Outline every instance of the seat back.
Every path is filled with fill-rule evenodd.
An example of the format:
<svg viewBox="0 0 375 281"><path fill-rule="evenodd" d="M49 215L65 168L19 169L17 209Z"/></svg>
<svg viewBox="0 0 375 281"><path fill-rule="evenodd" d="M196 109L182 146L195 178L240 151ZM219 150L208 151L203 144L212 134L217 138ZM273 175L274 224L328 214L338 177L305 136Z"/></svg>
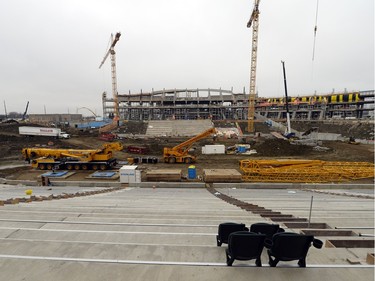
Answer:
<svg viewBox="0 0 375 281"><path fill-rule="evenodd" d="M238 259L243 260L256 258L260 256L264 246L264 241L267 235L263 234L259 234L246 231L242 231L236 232L230 234L228 242L228 251L234 258Z"/></svg>
<svg viewBox="0 0 375 281"><path fill-rule="evenodd" d="M283 233L284 229L280 228L278 224L259 223L254 223L256 224L252 224L250 228L250 232L265 234L269 240L270 239L271 239L273 235L281 231L282 231Z"/></svg>
<svg viewBox="0 0 375 281"><path fill-rule="evenodd" d="M248 230L245 225L246 224L240 223L226 222L228 223L221 223L218 227L218 236L221 242L224 243L228 243L228 239L230 234L234 232Z"/></svg>
<svg viewBox="0 0 375 281"><path fill-rule="evenodd" d="M306 235L288 232L278 233L273 236L272 240L273 244L270 250L274 256L278 257L281 260L286 260L284 261L300 259L306 257L308 251L314 238L312 235Z"/></svg>

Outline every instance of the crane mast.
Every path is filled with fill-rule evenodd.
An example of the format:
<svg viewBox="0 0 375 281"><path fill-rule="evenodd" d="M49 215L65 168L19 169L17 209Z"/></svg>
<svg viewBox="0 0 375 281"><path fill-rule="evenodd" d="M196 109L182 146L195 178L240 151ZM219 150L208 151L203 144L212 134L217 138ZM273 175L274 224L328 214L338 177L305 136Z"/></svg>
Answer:
<svg viewBox="0 0 375 281"><path fill-rule="evenodd" d="M247 127L249 133L254 133L255 104L256 90L255 86L256 84L256 75L257 59L258 37L259 15L259 8L258 10L260 0L255 0L253 10L250 18L247 24L248 29L252 26L253 30L252 31L252 43L251 60L250 79L250 83L248 113L248 129Z"/></svg>
<svg viewBox="0 0 375 281"><path fill-rule="evenodd" d="M114 121L118 121L119 119L119 110L118 97L117 84L116 63L116 53L114 49L115 45L116 45L117 41L119 41L121 34L120 32L116 33L115 37L113 39L113 34L111 34L111 45L109 49L103 59L99 67L99 70L104 63L109 55L111 56L111 66L112 86L112 90L114 102Z"/></svg>

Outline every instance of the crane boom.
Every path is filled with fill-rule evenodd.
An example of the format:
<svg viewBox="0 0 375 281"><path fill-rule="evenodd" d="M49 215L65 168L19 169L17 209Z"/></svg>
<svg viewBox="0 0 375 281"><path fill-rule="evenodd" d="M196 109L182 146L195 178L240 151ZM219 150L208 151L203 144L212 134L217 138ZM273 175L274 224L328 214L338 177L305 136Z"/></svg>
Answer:
<svg viewBox="0 0 375 281"><path fill-rule="evenodd" d="M255 94L256 76L257 59L258 37L259 15L259 6L260 0L255 0L253 10L250 18L247 24L248 29L252 26L253 29L252 34L252 45L251 58L250 81L249 99L248 112L248 132L253 134L254 130L254 126L255 106L255 100L256 92Z"/></svg>
<svg viewBox="0 0 375 281"><path fill-rule="evenodd" d="M113 34L111 34L111 45L103 59L99 67L99 70L101 67L105 62L108 56L111 55L111 64L112 84L112 90L114 102L115 116L113 120L117 122L119 119L119 112L118 97L117 84L116 63L116 53L114 49L115 45L119 40L121 35L120 31L119 33L118 31L113 39Z"/></svg>
<svg viewBox="0 0 375 281"><path fill-rule="evenodd" d="M77 112L78 114L78 110L83 109L85 109L89 111L96 117L98 117L96 113L92 110L90 108L84 107L79 107L81 108L77 108Z"/></svg>
<svg viewBox="0 0 375 281"><path fill-rule="evenodd" d="M212 134L213 134L217 133L215 128L211 128L207 130L182 143L173 147L173 148L164 147L163 154L165 164L166 163L185 163L187 164L195 162L196 158L195 156L191 155L188 154L190 149L194 143Z"/></svg>
<svg viewBox="0 0 375 281"><path fill-rule="evenodd" d="M114 48L117 42L119 41L121 34L119 31L117 34L116 32L115 38L113 38L113 34L111 34L111 45L103 59L99 67L99 70L105 62L107 58L112 52L113 50L114 52Z"/></svg>
<svg viewBox="0 0 375 281"><path fill-rule="evenodd" d="M22 154L24 159L30 162L31 160L32 167L41 169L42 170L46 169L50 170L56 167L63 168L70 170L74 169L77 170L86 170L91 169L95 170L99 169L103 170L114 167L118 161L113 156L114 151L120 151L124 149L122 143L116 142L112 143L106 143L102 145L102 148L94 149L78 149L56 148L41 148L37 147L31 148L22 148Z"/></svg>
<svg viewBox="0 0 375 281"><path fill-rule="evenodd" d="M29 101L27 101L25 112L23 113L22 120L23 122L25 120L28 108L29 104Z"/></svg>

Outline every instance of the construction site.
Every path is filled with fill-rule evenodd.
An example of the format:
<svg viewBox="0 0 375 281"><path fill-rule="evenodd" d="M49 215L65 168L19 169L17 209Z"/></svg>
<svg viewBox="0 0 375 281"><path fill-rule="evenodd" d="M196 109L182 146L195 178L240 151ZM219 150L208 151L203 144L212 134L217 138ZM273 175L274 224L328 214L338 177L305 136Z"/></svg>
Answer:
<svg viewBox="0 0 375 281"><path fill-rule="evenodd" d="M301 138L288 139L265 123L255 122L256 137L238 134L248 123L204 120L159 120L150 122L127 121L110 133L99 133L99 129L81 130L76 128L64 129L71 138L64 139L42 136L24 136L19 134L19 126L39 126L35 124L1 124L1 164L0 230L2 242L0 261L2 268L8 268L2 275L8 280L12 280L12 272L17 271L20 279L39 280L42 271L45 279L65 280L84 277L93 280L104 280L127 276L133 280L161 280L225 280L231 278L247 280L249 275L259 278L283 278L287 280L329 280L352 280L359 276L360 280L372 280L374 273L374 168L373 123L348 120L332 123L317 122L309 125L315 127L312 131L304 121L299 125L303 133L296 132ZM311 248L306 259L306 268L300 271L297 262L280 262L276 271L270 271L266 247L261 254L262 268L256 267L252 261L235 261L230 268L225 262L225 245L218 247L215 240L219 225L228 222L244 223L249 227L257 222L278 225L288 232L312 235L324 243L321 249ZM122 178L122 167L133 167L130 172L139 171L139 179ZM114 157L117 162L103 168L99 165ZM60 153L74 161L61 162ZM215 153L206 154L213 147Z"/></svg>
<svg viewBox="0 0 375 281"><path fill-rule="evenodd" d="M247 27L252 29L252 44L249 93L234 93L232 89L179 89L123 94L118 93L117 87L115 47L122 33L112 34L110 44L99 68L111 58L112 95L102 93L103 118L99 119L91 109L83 107L95 115L83 121L81 114L27 114L29 101L21 118L10 118L6 115L0 125L0 263L2 280L247 280L365 280L374 280L375 267L374 118L374 104L375 90L351 91L337 93L288 96L284 64L285 98L260 97L255 90L258 42L259 0L255 0Z"/></svg>

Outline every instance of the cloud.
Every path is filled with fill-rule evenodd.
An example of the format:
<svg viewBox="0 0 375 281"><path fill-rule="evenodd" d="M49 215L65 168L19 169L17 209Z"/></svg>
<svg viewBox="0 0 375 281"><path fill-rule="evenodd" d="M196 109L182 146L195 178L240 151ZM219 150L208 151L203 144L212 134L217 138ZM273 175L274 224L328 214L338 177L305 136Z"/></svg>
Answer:
<svg viewBox="0 0 375 281"><path fill-rule="evenodd" d="M223 0L174 0L76 1L16 0L3 3L0 11L1 61L0 74L1 98L6 101L8 111L23 111L26 103L30 101L30 113L43 113L46 106L48 113L74 112L80 107L87 107L101 114L101 95L103 91L111 92L111 74L109 58L102 68L97 69L108 47L110 34L120 31L122 35L116 46L117 77L119 94L174 88L232 88L237 92L248 91L250 71L251 29L246 28L253 4L246 0L231 1ZM316 55L312 62L313 32L315 22L316 2L309 0L269 0L260 2L260 17L257 80L257 90L260 96L283 96L281 59L285 61L290 95L298 95L331 92L334 87L336 91L374 89L374 2L367 0L350 1L346 0L319 1L318 28L315 47Z"/></svg>

